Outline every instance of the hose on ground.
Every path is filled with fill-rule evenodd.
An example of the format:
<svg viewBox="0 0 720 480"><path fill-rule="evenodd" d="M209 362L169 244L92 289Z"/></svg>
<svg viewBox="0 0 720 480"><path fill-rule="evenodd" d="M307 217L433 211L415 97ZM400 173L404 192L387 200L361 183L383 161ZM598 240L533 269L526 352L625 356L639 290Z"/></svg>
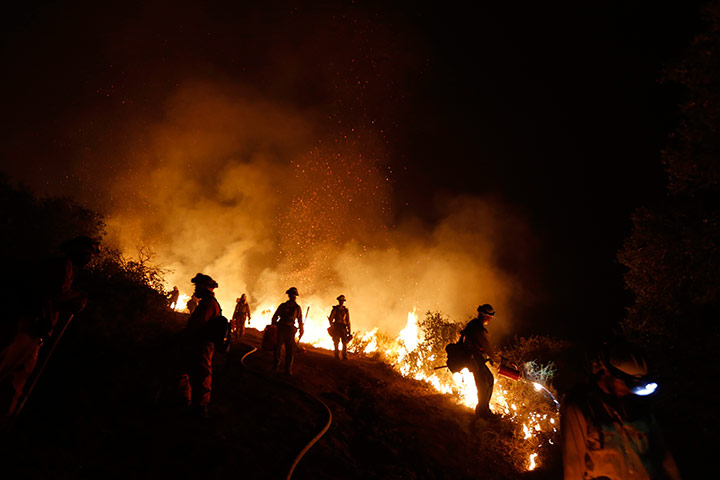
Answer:
<svg viewBox="0 0 720 480"><path fill-rule="evenodd" d="M290 468L286 477L286 480L290 480L297 466L303 457L312 447L328 430L332 423L332 413L329 407L318 397L292 384L274 378L274 380L286 386L290 387L313 400L319 404L325 409L328 418L327 421L323 427L313 439L309 441L295 458ZM246 358L257 351L257 348L248 344L242 343L252 348L250 351L244 354L241 360L242 365L252 371L259 374L264 373L247 366L245 362Z"/></svg>

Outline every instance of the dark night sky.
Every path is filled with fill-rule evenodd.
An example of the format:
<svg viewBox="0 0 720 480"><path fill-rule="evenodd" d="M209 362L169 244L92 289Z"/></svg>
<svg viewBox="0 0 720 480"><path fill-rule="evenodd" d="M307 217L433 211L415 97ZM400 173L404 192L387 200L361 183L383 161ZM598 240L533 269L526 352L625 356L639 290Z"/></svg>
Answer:
<svg viewBox="0 0 720 480"><path fill-rule="evenodd" d="M662 65L680 54L698 28L697 2L578 2L535 2L499 4L495 2L408 2L202 2L126 2L110 5L99 2L36 2L3 15L2 140L3 169L42 192L73 194L74 189L92 189L76 178L64 178L65 167L78 149L102 150L103 142L123 142L117 122L152 118L165 92L191 77L211 76L260 88L267 94L302 107L332 110L345 119L372 118L382 127L387 139L399 217L413 213L433 222L435 198L462 193L493 195L526 214L543 245L541 275L552 299L543 305L542 317L582 318L597 324L618 320L625 298L615 252L629 232L632 209L662 195L664 179L658 154L675 120L679 91L658 84ZM513 270L513 252L504 252L507 268ZM369 85L360 92L353 85L366 79Z"/></svg>

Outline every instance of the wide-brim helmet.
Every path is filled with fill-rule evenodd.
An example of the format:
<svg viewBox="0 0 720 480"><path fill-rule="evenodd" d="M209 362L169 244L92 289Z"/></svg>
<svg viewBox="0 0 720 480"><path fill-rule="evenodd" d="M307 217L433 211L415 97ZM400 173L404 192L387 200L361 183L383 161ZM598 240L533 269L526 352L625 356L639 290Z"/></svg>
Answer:
<svg viewBox="0 0 720 480"><path fill-rule="evenodd" d="M199 273L190 281L194 284L199 287L213 289L218 287L218 283L214 279L208 275L203 274Z"/></svg>

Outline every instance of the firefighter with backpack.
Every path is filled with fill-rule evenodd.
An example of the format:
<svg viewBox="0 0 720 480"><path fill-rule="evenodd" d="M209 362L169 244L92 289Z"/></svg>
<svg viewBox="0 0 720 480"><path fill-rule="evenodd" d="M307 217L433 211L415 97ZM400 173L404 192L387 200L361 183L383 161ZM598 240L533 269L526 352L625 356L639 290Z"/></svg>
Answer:
<svg viewBox="0 0 720 480"><path fill-rule="evenodd" d="M328 319L330 324L328 331L333 340L334 346L334 357L339 359L339 344L342 343L342 359L347 361L347 345L350 339L352 339L349 312L348 308L344 305L346 298L343 294L337 297L338 305L332 307L330 315Z"/></svg>
<svg viewBox="0 0 720 480"><path fill-rule="evenodd" d="M302 311L301 307L297 304L296 299L299 294L296 287L292 287L285 292L289 296L289 300L279 305L272 317L271 322L277 329L277 339L274 350L273 366L273 370L277 371L279 367L280 356L282 347L285 346L285 357L284 372L289 375L292 374L292 367L294 354L296 347L295 336L299 326L300 337L302 337L304 330ZM294 327L297 320L298 327Z"/></svg>
<svg viewBox="0 0 720 480"><path fill-rule="evenodd" d="M246 322L249 322L251 318L250 309L245 292L240 297L236 299L236 306L232 318L232 333L238 338L240 338L244 335Z"/></svg>
<svg viewBox="0 0 720 480"><path fill-rule="evenodd" d="M469 366L473 374L478 394L478 402L475 410L476 418L485 419L496 419L497 415L490 411L489 404L493 392L494 378L486 363L490 362L499 364L501 359L494 349L490 341L487 328L496 315L492 306L488 304L478 306L478 316L469 322L460 333L460 342L473 359Z"/></svg>
<svg viewBox="0 0 720 480"><path fill-rule="evenodd" d="M227 320L222 317L222 311L213 291L219 286L216 281L206 274L198 273L191 281L195 286L194 297L199 298L199 303L190 316L181 338L181 366L180 389L191 411L202 418L207 418L207 411L211 396L212 384L212 361L220 335L219 331L227 328Z"/></svg>

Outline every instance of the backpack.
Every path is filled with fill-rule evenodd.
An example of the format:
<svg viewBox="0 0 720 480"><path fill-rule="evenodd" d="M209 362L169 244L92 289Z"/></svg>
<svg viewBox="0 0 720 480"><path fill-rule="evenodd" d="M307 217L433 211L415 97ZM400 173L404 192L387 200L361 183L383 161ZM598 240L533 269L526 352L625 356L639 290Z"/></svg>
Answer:
<svg viewBox="0 0 720 480"><path fill-rule="evenodd" d="M277 341L277 325L271 324L266 326L263 333L262 344L261 349L267 351L271 351L275 349Z"/></svg>
<svg viewBox="0 0 720 480"><path fill-rule="evenodd" d="M221 353L226 353L229 351L231 342L231 336L230 323L227 318L221 315L219 315L209 319L206 325L208 337L215 345L215 351Z"/></svg>
<svg viewBox="0 0 720 480"><path fill-rule="evenodd" d="M447 355L447 366L452 373L458 373L464 368L471 368L474 361L471 353L462 342L448 344L445 348Z"/></svg>

